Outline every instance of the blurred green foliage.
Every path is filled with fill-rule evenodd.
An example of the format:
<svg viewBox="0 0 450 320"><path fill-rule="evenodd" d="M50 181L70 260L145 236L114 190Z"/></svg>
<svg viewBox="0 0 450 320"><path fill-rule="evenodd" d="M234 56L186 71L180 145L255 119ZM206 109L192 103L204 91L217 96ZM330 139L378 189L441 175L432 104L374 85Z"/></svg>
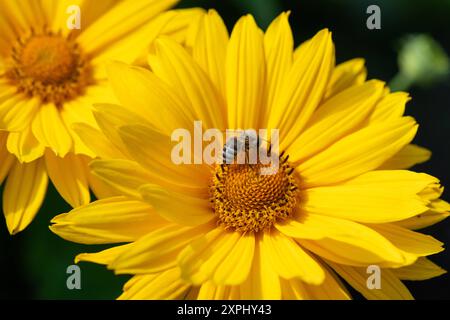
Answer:
<svg viewBox="0 0 450 320"><path fill-rule="evenodd" d="M428 87L442 80L449 75L450 67L449 58L441 46L431 36L424 34L415 34L406 36L401 41L398 57L399 73L390 81L390 86L393 91L400 90L407 90L411 86L415 84L421 86Z"/></svg>

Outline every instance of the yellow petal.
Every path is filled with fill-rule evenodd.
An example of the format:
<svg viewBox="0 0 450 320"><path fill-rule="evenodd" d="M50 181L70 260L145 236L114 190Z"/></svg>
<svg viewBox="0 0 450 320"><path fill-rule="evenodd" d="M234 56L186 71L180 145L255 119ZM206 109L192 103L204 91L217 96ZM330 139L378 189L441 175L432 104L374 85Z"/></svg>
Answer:
<svg viewBox="0 0 450 320"><path fill-rule="evenodd" d="M202 224L207 222L214 218L214 213L207 198L200 198L179 193L167 190L157 185L147 184L139 188L142 198L153 206L158 214L170 221L184 225L193 226Z"/></svg>
<svg viewBox="0 0 450 320"><path fill-rule="evenodd" d="M292 32L288 21L289 13L284 12L279 15L269 26L264 36L264 41L265 55L267 66L267 79L266 83L267 87L267 109L264 115L264 124L267 120L270 109L276 107L273 103L275 97L286 83L286 77L292 65L293 57L293 50L294 42Z"/></svg>
<svg viewBox="0 0 450 320"><path fill-rule="evenodd" d="M86 262L90 262L104 265L108 265L110 263L119 255L127 251L131 244L127 244L123 245L117 246L98 252L94 253L82 253L77 255L75 259L75 263L78 263L82 261Z"/></svg>
<svg viewBox="0 0 450 320"><path fill-rule="evenodd" d="M95 121L92 112L91 106L85 105L83 101L72 101L64 104L63 108L60 108L60 112L61 118L69 134L73 141L73 152L76 154L83 154L91 157L95 157L96 153L86 146L86 144L80 138L76 132L74 131L73 126L76 123L84 123L87 125L95 125Z"/></svg>
<svg viewBox="0 0 450 320"><path fill-rule="evenodd" d="M37 140L33 134L30 126L21 132L11 132L8 137L7 144L8 151L15 155L19 160L21 162L31 162L43 156L44 155L45 147L40 143Z"/></svg>
<svg viewBox="0 0 450 320"><path fill-rule="evenodd" d="M301 214L301 216L296 219L291 219L275 224L275 228L281 232L285 235L290 237L302 239L317 240L322 239L326 237L326 233L321 230L314 225L314 219L315 215L309 214ZM312 225L308 222L312 219Z"/></svg>
<svg viewBox="0 0 450 320"><path fill-rule="evenodd" d="M328 185L343 181L379 167L384 162L395 154L412 140L417 130L417 125L412 118L406 117L382 123L376 123L343 138L322 152L300 164L297 169L305 180L306 187Z"/></svg>
<svg viewBox="0 0 450 320"><path fill-rule="evenodd" d="M39 99L35 98L31 99L21 94L17 94L8 99L3 102L0 101L0 130L15 131L21 131L27 128L33 119L40 105Z"/></svg>
<svg viewBox="0 0 450 320"><path fill-rule="evenodd" d="M367 281L371 274L367 272L367 268L359 268L341 265L330 262L331 267L354 288L362 294L366 299L373 300L412 300L413 298L406 286L395 276L391 270L387 269L381 269L381 289L369 289L367 285Z"/></svg>
<svg viewBox="0 0 450 320"><path fill-rule="evenodd" d="M224 293L225 291L229 291L229 286L218 286L214 285L211 281L206 283L202 284L198 293L197 299L200 300L214 300L216 296L217 298L221 300L225 300Z"/></svg>
<svg viewBox="0 0 450 320"><path fill-rule="evenodd" d="M431 151L425 148L412 144L408 144L393 156L382 164L378 169L407 169L417 164L425 162L429 160L431 156Z"/></svg>
<svg viewBox="0 0 450 320"><path fill-rule="evenodd" d="M261 108L264 108L265 98L265 59L263 37L263 33L257 26L252 16L248 15L241 18L235 25L227 48L226 57L226 94L228 114L228 125L230 129L247 129L259 127L259 117Z"/></svg>
<svg viewBox="0 0 450 320"><path fill-rule="evenodd" d="M134 276L129 282L125 284L124 291L122 295L117 299L122 300L170 300L183 299L190 287L190 285L182 281L179 270L177 268L173 268L166 271L154 274Z"/></svg>
<svg viewBox="0 0 450 320"><path fill-rule="evenodd" d="M231 300L237 300L241 299L241 293L240 286L231 286L229 293L228 299Z"/></svg>
<svg viewBox="0 0 450 320"><path fill-rule="evenodd" d="M407 254L413 255L417 257L430 255L438 253L444 250L443 243L430 236L426 235L403 228L393 224L370 224L369 226L391 242L395 246Z"/></svg>
<svg viewBox="0 0 450 320"><path fill-rule="evenodd" d="M397 277L402 280L427 280L432 278L437 277L446 273L446 271L428 259L421 256L414 264L396 269L392 269L393 274Z"/></svg>
<svg viewBox="0 0 450 320"><path fill-rule="evenodd" d="M298 279L294 279L288 280L280 279L281 284L282 296L283 300L307 300L311 299L311 298L305 288L305 284L299 280Z"/></svg>
<svg viewBox="0 0 450 320"><path fill-rule="evenodd" d="M125 274L156 273L175 267L177 264L177 257L181 250L185 248L190 242L208 232L213 226L212 224L202 225L195 227L184 227L179 225L164 223L161 227L152 229L154 230L138 240L123 254L108 265L108 268L114 269L116 274ZM147 225L153 228L153 223Z"/></svg>
<svg viewBox="0 0 450 320"><path fill-rule="evenodd" d="M362 85L354 86L335 95L324 103L313 116L308 127L294 142L288 150L290 157L290 161L297 164L325 149L338 140L360 128L379 99L383 91L384 83L377 81L369 81Z"/></svg>
<svg viewBox="0 0 450 320"><path fill-rule="evenodd" d="M196 28L200 20L205 14L205 10L201 8L188 8L184 9L179 9L167 11L167 13L174 13L174 17L165 25L160 34L171 36L169 37L173 39L187 48L191 53L195 34L196 36ZM160 17L161 15L157 16Z"/></svg>
<svg viewBox="0 0 450 320"><path fill-rule="evenodd" d="M91 125L95 125L95 120L92 114L93 109L92 107L96 104L102 103L105 104L118 104L118 99L117 99L108 79L100 79L96 78L96 83L86 88L84 95L80 96L76 99L63 108L64 109L70 112L71 116L78 119L77 123L78 122L82 122L87 123Z"/></svg>
<svg viewBox="0 0 450 320"><path fill-rule="evenodd" d="M148 52L147 48L151 45L156 38L161 35L169 35L178 42L184 43L189 24L199 16L203 11L197 7L191 9L171 10L160 14L146 23L135 31L116 41L97 54L91 63L95 68L95 76L104 78L106 74L105 63L112 60L124 62L129 64L134 63L140 65L145 65ZM128 50L131 46L134 50Z"/></svg>
<svg viewBox="0 0 450 320"><path fill-rule="evenodd" d="M171 137L154 130L147 126L137 125L122 126L119 131L121 137L131 156L156 179L156 183L169 186L172 185L178 185L188 187L207 188L210 177L210 168L205 164L195 164L197 165L182 164L178 165L173 162L171 158L172 149L175 144L171 139Z"/></svg>
<svg viewBox="0 0 450 320"><path fill-rule="evenodd" d="M167 224L167 222L158 216L150 206L144 202L130 199L121 196L96 201L92 203L76 208L69 212L57 216L52 219L50 228L52 232L69 241L86 244L96 244L119 243L135 241L155 229Z"/></svg>
<svg viewBox="0 0 450 320"><path fill-rule="evenodd" d="M112 63L108 65L108 76L115 93L121 104L129 110L141 116L160 131L169 135L177 128L191 128L195 119L187 104L180 98L176 91L172 90L167 84L157 77L151 72L143 68L133 67L119 63Z"/></svg>
<svg viewBox="0 0 450 320"><path fill-rule="evenodd" d="M142 185L148 184L151 178L145 170L134 161L117 159L111 160L95 160L90 163L89 166L94 175L111 188L121 194L136 198L140 198L140 194L138 190Z"/></svg>
<svg viewBox="0 0 450 320"><path fill-rule="evenodd" d="M351 86L358 85L364 83L367 75L367 71L365 67L365 63L364 59L358 58L346 61L336 66L333 71L326 91L325 98L329 98L351 87Z"/></svg>
<svg viewBox="0 0 450 320"><path fill-rule="evenodd" d="M428 210L427 202L418 195L421 191L439 181L434 177L424 174L401 170L384 171L380 170L369 172L339 185L333 186L312 188L305 191L305 201L302 207L308 212L368 223L381 223L397 221L415 216Z"/></svg>
<svg viewBox="0 0 450 320"><path fill-rule="evenodd" d="M318 33L310 40L301 56L295 60L287 76L288 81L276 96L273 103L274 107L269 118L269 128L274 129L279 129L281 137L281 149L285 149L297 138L316 109L323 97L334 63L334 47L331 38L331 34L326 28Z"/></svg>
<svg viewBox="0 0 450 320"><path fill-rule="evenodd" d="M350 295L345 288L345 287L334 273L334 272L324 265L322 263L321 265L325 273L324 281L319 285L309 285L297 279L293 279L288 281L283 281L284 286L283 291L283 299L294 300L300 299L302 300L306 299L311 300L347 300L352 299Z"/></svg>
<svg viewBox="0 0 450 320"><path fill-rule="evenodd" d="M195 45L193 45L192 55L195 60L203 69L208 75L212 82L223 97L225 97L225 72L226 50L228 43L229 37L227 29L222 19L214 9L210 9L207 14L203 15L199 23L198 31L195 36Z"/></svg>
<svg viewBox="0 0 450 320"><path fill-rule="evenodd" d="M240 236L236 233L229 233L225 232L220 228L214 228L214 229L187 246L178 256L178 264L181 270L181 277L190 282L196 284L200 284L208 280L213 272L210 269L208 274L206 274L205 270L201 270L206 261L211 260L213 255L220 255L220 258L224 259ZM217 267L218 263L214 266Z"/></svg>
<svg viewBox="0 0 450 320"><path fill-rule="evenodd" d="M44 199L46 193L48 182L48 178L45 169L45 164L43 158L30 163L24 164L16 162L12 168L7 180L3 194L3 211L5 215L7 226L10 234L15 234L25 229L31 222L37 213Z"/></svg>
<svg viewBox="0 0 450 320"><path fill-rule="evenodd" d="M304 41L297 46L294 51L293 56L293 60L295 61L304 56L308 49L312 39L307 39L309 40Z"/></svg>
<svg viewBox="0 0 450 320"><path fill-rule="evenodd" d="M17 31L27 31L34 26L39 25L43 22L43 15L42 8L38 2L29 0L21 1L20 2L7 0L8 1L2 1L1 9L3 14L9 19L13 18L13 25Z"/></svg>
<svg viewBox="0 0 450 320"><path fill-rule="evenodd" d="M422 229L435 224L447 218L450 214L448 211L450 211L450 209L446 212L441 212L430 210L416 216L403 220L395 222L396 225L406 228L414 230ZM445 201L439 200L445 203Z"/></svg>
<svg viewBox="0 0 450 320"><path fill-rule="evenodd" d="M198 284L211 280L216 284L224 284L235 285L243 282L249 274L253 259L253 255L255 243L254 235L241 235L235 232L229 233L220 228L216 228L205 235L195 240L182 251L178 257L178 264L181 270L181 277L191 283Z"/></svg>
<svg viewBox="0 0 450 320"><path fill-rule="evenodd" d="M273 267L280 277L287 279L297 278L307 283L312 284L319 285L324 281L325 275L322 267L306 252L294 241L275 230L268 232L264 232L263 236L262 236L261 249L268 255Z"/></svg>
<svg viewBox="0 0 450 320"><path fill-rule="evenodd" d="M273 267L269 256L266 251L262 249L262 241L261 236L255 236L256 238L254 257L251 269L247 280L239 286L240 289L239 298L246 300L276 300L281 299L282 295L280 278Z"/></svg>
<svg viewBox="0 0 450 320"><path fill-rule="evenodd" d="M169 38L159 38L155 44L155 53L149 56L150 67L157 76L169 84L173 90L177 90L178 93L183 100L189 103L189 107L194 113L194 120L201 120L206 128L216 128L221 130L225 130L225 107L223 99L207 75L182 46Z"/></svg>
<svg viewBox="0 0 450 320"><path fill-rule="evenodd" d="M240 284L247 279L253 260L255 241L254 235L242 235L224 261L222 261L215 271L212 277L213 283L221 284L236 285ZM212 263L210 267L214 264Z"/></svg>
<svg viewBox="0 0 450 320"><path fill-rule="evenodd" d="M83 123L76 123L72 125L74 131L78 136L86 147L90 150L90 152L96 156L107 159L110 158L126 158L125 154L116 147L114 145L110 140L106 138L104 134L99 130L87 124Z"/></svg>
<svg viewBox="0 0 450 320"><path fill-rule="evenodd" d="M123 193L119 192L113 188L108 185L92 173L89 168L89 161L85 160L84 159L85 169L88 174L88 180L90 188L97 199L102 199L123 195Z"/></svg>
<svg viewBox="0 0 450 320"><path fill-rule="evenodd" d="M121 154L125 155L125 158L130 158L126 148L117 130L122 126L135 124L146 125L152 127L147 121L133 112L119 105L107 104L95 104L93 113L97 124L93 127L99 127L102 132L102 135L106 137L109 141L103 149L119 150ZM91 135L93 133L91 129Z"/></svg>
<svg viewBox="0 0 450 320"><path fill-rule="evenodd" d="M397 266L406 264L408 262L401 251L393 245L384 237L370 228L360 224L351 221L318 215L309 214L300 217L298 221L303 227L297 229L294 225L289 228L284 228L276 227L288 236L296 238L300 244L318 255L336 262L350 265L359 266L370 264L382 264L388 266L394 265ZM317 239L310 240L308 237L303 237L302 228L307 229L318 234Z"/></svg>
<svg viewBox="0 0 450 320"><path fill-rule="evenodd" d="M4 57L10 56L10 45L14 40L21 32L15 28L14 24L9 21L14 17L8 14L2 6L2 10L0 14L0 54L3 58L0 58L0 74L3 75L6 68ZM0 82L2 85L7 84L4 77Z"/></svg>
<svg viewBox="0 0 450 320"><path fill-rule="evenodd" d="M402 92L396 92L386 95L377 105L374 111L369 120L371 122L381 122L388 121L394 119L399 118L404 115L405 107L406 103L411 99L408 93Z"/></svg>
<svg viewBox="0 0 450 320"><path fill-rule="evenodd" d="M72 139L67 128L62 120L59 110L54 104L45 104L40 107L32 124L32 131L37 140L45 146L50 148L57 156L63 157L72 149Z"/></svg>
<svg viewBox="0 0 450 320"><path fill-rule="evenodd" d="M232 286L216 285L211 282L206 282L200 286L196 299L201 300L233 300L237 298L233 296L234 292L238 286Z"/></svg>
<svg viewBox="0 0 450 320"><path fill-rule="evenodd" d="M83 31L77 40L87 53L97 52L125 36L128 36L143 26L156 15L174 5L178 1L174 0L148 1L147 0L138 0L134 1L124 1L117 4L113 8L102 15Z"/></svg>
<svg viewBox="0 0 450 320"><path fill-rule="evenodd" d="M419 194L422 199L428 203L428 207L432 210L436 211L441 212L449 211L449 205L439 201L439 197L443 194L444 189L440 184L439 180L436 177L434 183L429 184L426 188L422 190Z"/></svg>
<svg viewBox="0 0 450 320"><path fill-rule="evenodd" d="M71 153L67 154L64 158L56 156L51 151L47 150L45 154L45 161L48 174L53 184L61 196L73 207L77 207L89 203L90 199L89 187L88 185L87 176L82 159L78 156Z"/></svg>
<svg viewBox="0 0 450 320"><path fill-rule="evenodd" d="M351 297L344 285L329 267L324 267L326 276L322 284L318 286L304 284L306 290L311 298L315 300L350 300Z"/></svg>
<svg viewBox="0 0 450 320"><path fill-rule="evenodd" d="M11 99L16 99L25 98L25 96L18 96L17 93L17 88L6 83L6 78L2 77L0 77L0 85L1 83L0 90L0 105L1 105Z"/></svg>
<svg viewBox="0 0 450 320"><path fill-rule="evenodd" d="M17 159L7 150L6 146L6 143L8 138L8 134L5 132L0 132L0 185L8 174L10 169L15 161Z"/></svg>

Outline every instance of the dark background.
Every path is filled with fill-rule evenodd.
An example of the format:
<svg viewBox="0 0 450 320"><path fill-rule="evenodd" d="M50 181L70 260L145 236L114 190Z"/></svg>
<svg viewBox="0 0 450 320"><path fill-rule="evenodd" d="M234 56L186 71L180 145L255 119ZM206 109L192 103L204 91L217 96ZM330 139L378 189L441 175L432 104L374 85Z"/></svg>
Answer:
<svg viewBox="0 0 450 320"><path fill-rule="evenodd" d="M296 0L253 0L205 1L181 1L179 7L200 6L206 8L214 8L221 14L229 28L245 13L252 13L260 26L265 29L273 18L282 11L291 10L290 20L297 44L311 37L319 30L327 26L332 32L336 47L337 63L356 57L365 57L369 77L389 81L397 72L397 56L398 40L408 33L428 33L442 45L446 52L450 54L450 1L444 0L411 1L403 0L369 1L361 0L346 1L330 0ZM95 252L106 247L77 245L60 239L48 230L49 221L56 214L69 211L70 207L59 197L54 188L50 187L44 204L33 223L23 232L13 237L9 236L4 221L0 224L0 298L27 299L111 299L118 296L128 276L114 276L112 272L101 266L89 263L81 263L82 277L82 290L70 290L66 288L66 268L73 263L74 255L83 252ZM413 87L409 91L413 99L407 106L407 113L415 117L421 126L414 142L432 150L433 156L429 162L418 166L414 170L429 173L441 179L443 185L450 186L450 173L447 166L450 161L449 139L450 135L450 80L426 88ZM450 278L448 274L426 281L406 282L416 299L450 299ZM366 7L376 3L381 9L381 30L367 30L366 25ZM450 243L450 219L435 226L422 230L445 243ZM445 269L450 269L450 255L446 251L430 258ZM449 200L449 192L445 190L443 198Z"/></svg>

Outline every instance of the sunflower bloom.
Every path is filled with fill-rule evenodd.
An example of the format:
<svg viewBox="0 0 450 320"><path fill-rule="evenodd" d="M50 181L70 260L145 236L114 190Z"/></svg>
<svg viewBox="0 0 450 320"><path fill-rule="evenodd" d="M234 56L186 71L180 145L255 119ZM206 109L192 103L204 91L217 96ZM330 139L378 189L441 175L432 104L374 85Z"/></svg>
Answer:
<svg viewBox="0 0 450 320"><path fill-rule="evenodd" d="M190 32L192 47L189 51L170 39L162 37L155 42L148 59L152 71L116 62L108 67L109 78L120 105L96 104L94 112L101 131L84 124L77 126L81 138L100 158L90 163L92 172L117 194L54 217L51 230L67 240L87 244L122 244L100 252L80 254L75 260L103 264L117 273L135 275L124 287L123 299L350 299L341 278L369 299L411 299L412 296L401 280L425 280L446 272L425 257L443 251L442 243L431 237L414 231L442 220L448 215L449 204L439 198L443 190L437 179L429 175L405 170L415 164L427 160L430 154L426 149L410 144L417 131L417 125L413 118L402 116L409 96L404 92L391 93L382 81L367 80L363 60L357 59L335 66L334 49L330 32L325 28L295 50L287 14L281 14L263 34L251 16L242 17L229 35L221 19L213 10L201 17ZM204 128L232 129L241 128L280 128L279 170L274 175L261 175L250 164L214 165L176 165L171 160L171 133L178 128L191 129L194 120L201 120ZM367 286L368 266L381 268L381 288L372 289Z"/></svg>
<svg viewBox="0 0 450 320"><path fill-rule="evenodd" d="M88 175L85 164L94 155L77 136L72 127L73 122L95 123L90 106L96 101L116 101L106 84L104 62L111 59L134 64L157 34L167 34L181 40L185 38L188 22L198 15L198 10L167 11L177 0L97 1L64 0L58 1L32 0L5 0L0 3L0 184L8 175L3 194L3 210L9 232L14 234L23 230L33 219L42 203L45 196L49 178L63 198L73 207L90 203L89 186L97 187L96 193L102 193L101 185ZM80 29L68 28L70 8L78 4L81 21Z"/></svg>

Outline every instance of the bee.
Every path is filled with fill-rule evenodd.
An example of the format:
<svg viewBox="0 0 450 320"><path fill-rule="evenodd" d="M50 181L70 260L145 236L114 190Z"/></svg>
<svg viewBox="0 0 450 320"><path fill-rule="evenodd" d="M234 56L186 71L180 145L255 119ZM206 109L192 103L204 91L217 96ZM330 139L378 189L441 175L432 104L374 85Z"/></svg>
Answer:
<svg viewBox="0 0 450 320"><path fill-rule="evenodd" d="M232 164L236 159L240 153L245 152L245 159L246 163L249 163L251 151L259 151L261 144L261 139L257 133L253 130L246 130L238 136L231 137L225 144L223 148L222 157L224 164ZM253 153L256 155L258 153Z"/></svg>

